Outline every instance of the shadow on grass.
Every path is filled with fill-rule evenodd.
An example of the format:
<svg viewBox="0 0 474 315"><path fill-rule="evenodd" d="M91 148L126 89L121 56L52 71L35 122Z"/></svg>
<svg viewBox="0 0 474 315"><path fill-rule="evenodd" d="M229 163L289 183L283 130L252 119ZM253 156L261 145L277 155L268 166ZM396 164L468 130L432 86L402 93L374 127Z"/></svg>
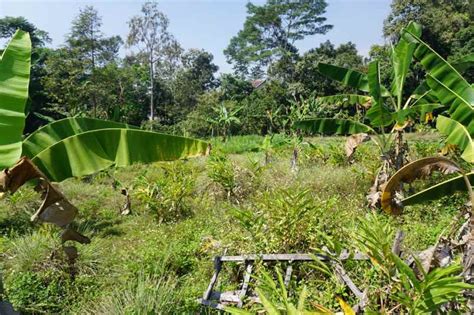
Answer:
<svg viewBox="0 0 474 315"><path fill-rule="evenodd" d="M93 234L92 236L101 237L103 238L111 236L121 236L127 234L118 227L123 223L123 218L105 219L97 219L99 218L94 219L90 218L83 221L79 224L79 230L84 233Z"/></svg>

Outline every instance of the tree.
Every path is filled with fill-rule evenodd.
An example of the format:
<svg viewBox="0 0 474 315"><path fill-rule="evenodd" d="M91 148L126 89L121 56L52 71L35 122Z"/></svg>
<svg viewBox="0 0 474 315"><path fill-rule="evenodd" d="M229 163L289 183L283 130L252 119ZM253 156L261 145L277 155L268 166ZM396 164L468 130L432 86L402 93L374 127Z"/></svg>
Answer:
<svg viewBox="0 0 474 315"><path fill-rule="evenodd" d="M302 56L295 66L294 82L290 85L290 89L295 96L300 97L307 98L311 96L322 96L350 92L351 90L335 81L328 78L319 72L317 67L319 62L328 63L343 67L364 70L363 57L359 55L355 44L349 42L336 47L329 41L321 43L319 47L311 49Z"/></svg>
<svg viewBox="0 0 474 315"><path fill-rule="evenodd" d="M165 14L159 11L157 2L146 2L141 9L142 15L133 17L129 22L129 33L127 39L127 46L137 46L140 52L144 56L149 69L149 77L150 111L149 120L154 120L155 114L154 93L156 69L161 67L161 71L165 71L174 65L182 50L178 43L168 31L169 21Z"/></svg>
<svg viewBox="0 0 474 315"><path fill-rule="evenodd" d="M181 56L181 62L182 66L177 70L173 79L170 83L172 93L174 99L172 107L161 115L166 116L170 119L169 123L175 123L185 118L187 114L195 108L199 96L215 87L219 84L214 76L219 67L213 63L213 55L203 50L191 49Z"/></svg>
<svg viewBox="0 0 474 315"><path fill-rule="evenodd" d="M391 7L391 12L384 23L384 35L393 43L397 42L401 35L401 31L410 21L414 21L424 26L423 39L436 51L443 56L446 57L452 54L453 44L459 32L473 24L473 16L471 11L472 3L468 0L393 0Z"/></svg>
<svg viewBox="0 0 474 315"><path fill-rule="evenodd" d="M19 29L30 34L31 42L33 49L39 47L44 47L46 43L50 43L51 39L47 32L39 29L33 24L23 17L13 17L7 16L0 19L0 38L11 38L15 33Z"/></svg>
<svg viewBox="0 0 474 315"><path fill-rule="evenodd" d="M289 62L297 52L295 45L296 42L303 39L307 36L318 34L324 34L333 27L325 24L326 18L322 16L328 4L323 0L305 0L301 1L281 0L268 0L264 5L258 6L251 3L246 4L248 14L242 30L230 41L229 46L223 51L229 63L234 64L234 69L240 74L258 77L266 67L277 61Z"/></svg>
<svg viewBox="0 0 474 315"><path fill-rule="evenodd" d="M232 126L240 124L240 120L237 116L238 112L242 109L240 107L236 108L230 109L230 107L235 107L234 101L225 101L218 106L213 108L214 113L213 117L208 118L208 121L212 126L217 128L222 136L222 141L225 142L227 141L227 137L230 136L230 130Z"/></svg>
<svg viewBox="0 0 474 315"><path fill-rule="evenodd" d="M222 91L222 95L223 99L228 100L232 100L241 101L251 94L253 87L251 83L247 80L238 76L231 74L222 74L219 79L220 83L220 90Z"/></svg>
<svg viewBox="0 0 474 315"><path fill-rule="evenodd" d="M101 18L98 14L97 10L90 6L86 6L72 22L71 31L66 40L68 48L75 58L82 62L84 74L87 78L88 84L84 86L85 92L89 97L92 108L92 113L93 117L97 117L98 105L99 104L98 95L101 91L98 87L97 75L96 72L98 68L116 60L119 49L122 42L120 36L105 37L101 30L102 23Z"/></svg>

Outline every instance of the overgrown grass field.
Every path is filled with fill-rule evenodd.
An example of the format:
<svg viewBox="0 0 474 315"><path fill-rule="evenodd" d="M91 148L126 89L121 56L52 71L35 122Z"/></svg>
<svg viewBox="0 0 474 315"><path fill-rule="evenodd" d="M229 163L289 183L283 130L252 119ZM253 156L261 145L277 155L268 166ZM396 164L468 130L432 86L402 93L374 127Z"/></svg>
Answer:
<svg viewBox="0 0 474 315"><path fill-rule="evenodd" d="M104 172L88 178L67 180L58 185L68 199L81 210L76 223L78 230L92 239L92 244L79 245L79 258L73 267L69 266L60 248L59 229L49 224L31 224L30 217L40 204L40 199L30 186L0 201L1 266L5 297L22 313L98 314L213 313L196 302L207 287L213 272L213 257L221 254L272 253L317 253L325 246L330 249L340 246L353 250L361 219L373 214L382 222L389 222L393 232L398 229L405 231L407 236L403 244L405 251L417 251L431 246L458 211L464 200L463 196L454 196L429 204L406 208L402 216L394 217L367 209L365 196L379 166L377 151L370 143L362 145L356 153L354 164L347 163L344 152L344 138L308 138L310 144L301 147L296 171L289 168L293 147L285 141L268 153L269 163L265 165L265 153L262 147L263 138L259 136L231 137L226 144L214 138L212 156L182 161L136 166ZM357 303L349 290L338 283L334 277L325 276L310 264L298 266L291 283L292 297L297 299L297 294L304 284L308 291L307 306L318 304L336 311L340 308L335 296L340 296L351 305ZM347 262L345 266L354 282L371 293L377 290L377 277L369 262ZM441 145L434 134L417 134L409 137L411 159L437 154ZM237 288L243 266L236 264L225 267L217 289ZM119 191L123 186L130 191L133 214L126 216L119 215L125 200Z"/></svg>

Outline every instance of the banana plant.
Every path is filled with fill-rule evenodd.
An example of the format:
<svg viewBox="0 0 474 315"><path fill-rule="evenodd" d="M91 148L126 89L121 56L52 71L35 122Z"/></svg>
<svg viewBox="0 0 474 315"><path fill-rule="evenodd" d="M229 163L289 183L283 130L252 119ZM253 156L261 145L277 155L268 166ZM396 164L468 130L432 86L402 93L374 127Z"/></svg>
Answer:
<svg viewBox="0 0 474 315"><path fill-rule="evenodd" d="M447 143L458 147L462 151L461 158L470 163L474 163L474 146L473 142L474 130L474 87L459 73L459 69L468 62L472 63L474 59L474 53L464 57L454 65L449 63L424 42L411 29L405 29L402 34L404 39L417 45L414 55L426 72L426 86L431 89L431 95L447 107L446 111L439 115L436 120L436 127L446 138ZM460 175L427 188L417 193L400 200L401 204L406 206L440 198L458 191L466 191L466 178L474 185L474 172L470 171L464 175Z"/></svg>
<svg viewBox="0 0 474 315"><path fill-rule="evenodd" d="M237 116L238 112L243 108L240 107L236 109L230 110L226 107L224 103L223 103L218 106L214 107L213 110L217 116L214 118L208 118L207 121L218 128L221 132L223 142L226 142L229 134L230 134L230 128L235 124L240 124L240 120Z"/></svg>
<svg viewBox="0 0 474 315"><path fill-rule="evenodd" d="M382 165L368 197L372 207L378 202L380 195L380 186L384 184L391 173L399 169L407 162L406 155L408 148L403 138L403 131L415 117L422 116L444 106L434 100L431 91L425 82L406 98L404 88L417 44L411 40L402 37L396 46L392 47L391 56L391 63L394 74L390 89L381 85L379 64L377 59L369 63L367 74L358 71L323 63L318 63L318 70L323 74L350 87L367 94L360 95L356 94L340 95L325 97L322 102L341 102L344 98L347 102L354 103L364 102L369 108L362 119L308 118L296 122L295 127L312 133L350 135L357 133L369 133L373 141L379 149L382 161ZM406 30L421 37L421 27L414 23L409 23Z"/></svg>
<svg viewBox="0 0 474 315"><path fill-rule="evenodd" d="M28 33L21 31L17 31L3 53L0 62L0 168L7 168L12 166L23 156L28 157L45 176L54 181L61 181L70 177L78 177L92 174L112 166L125 166L135 163L148 163L158 161L168 161L208 154L208 143L194 139L146 131L124 124L87 118L68 118L53 122L39 129L22 141L23 129L25 125L25 104L28 97L28 92L31 52L31 41Z"/></svg>

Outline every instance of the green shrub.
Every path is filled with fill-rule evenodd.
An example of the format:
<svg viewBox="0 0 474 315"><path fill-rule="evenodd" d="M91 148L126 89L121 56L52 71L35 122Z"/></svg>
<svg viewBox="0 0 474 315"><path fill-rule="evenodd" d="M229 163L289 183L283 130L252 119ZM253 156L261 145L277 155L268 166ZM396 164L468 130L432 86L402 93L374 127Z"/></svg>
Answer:
<svg viewBox="0 0 474 315"><path fill-rule="evenodd" d="M326 204L318 203L318 200L313 197L308 190L302 190L294 189L280 189L273 192L263 194L249 207L241 209L235 207L232 211L232 214L249 234L252 241L255 245L257 251L268 252L307 252L313 247L317 246L319 238L318 231L333 231L338 222L333 220L332 213L335 200L326 201Z"/></svg>
<svg viewBox="0 0 474 315"><path fill-rule="evenodd" d="M140 176L136 181L134 187L134 196L147 206L146 207L156 214L160 222L175 222L192 214L192 208L190 204L190 200L195 188L196 177L193 169L184 162L180 162L169 163L161 165L162 173L156 180L150 179L145 176Z"/></svg>
<svg viewBox="0 0 474 315"><path fill-rule="evenodd" d="M213 155L209 160L207 167L207 174L212 181L217 184L220 185L225 192L228 199L234 195L237 186L236 179L236 175L234 165L225 155Z"/></svg>

